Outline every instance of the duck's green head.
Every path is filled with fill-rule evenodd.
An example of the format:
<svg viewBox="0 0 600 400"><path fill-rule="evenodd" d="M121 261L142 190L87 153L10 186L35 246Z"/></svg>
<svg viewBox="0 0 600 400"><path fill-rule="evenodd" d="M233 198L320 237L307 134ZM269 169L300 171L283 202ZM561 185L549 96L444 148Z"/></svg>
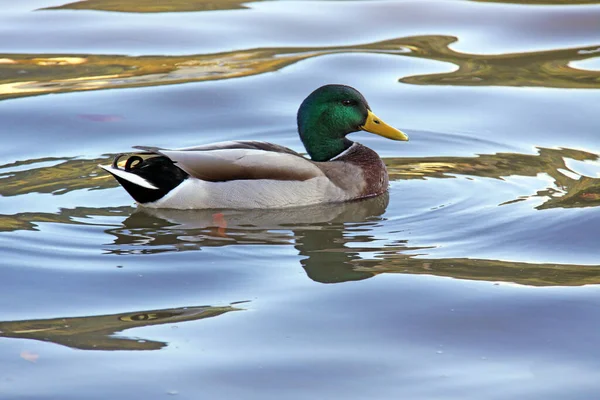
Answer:
<svg viewBox="0 0 600 400"><path fill-rule="evenodd" d="M345 138L349 133L364 130L394 140L408 141L408 136L396 129L386 124L374 114L371 111L367 102L360 92L349 86L332 84L323 86L315 90L304 100L299 109L297 117L298 128L301 139L310 157L315 161L326 161L332 159L351 146L353 142Z"/></svg>

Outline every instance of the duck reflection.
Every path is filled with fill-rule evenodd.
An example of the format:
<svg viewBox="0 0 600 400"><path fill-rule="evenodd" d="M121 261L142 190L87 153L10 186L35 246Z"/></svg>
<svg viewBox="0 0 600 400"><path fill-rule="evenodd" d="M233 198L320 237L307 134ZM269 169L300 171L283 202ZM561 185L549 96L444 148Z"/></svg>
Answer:
<svg viewBox="0 0 600 400"><path fill-rule="evenodd" d="M367 279L382 273L421 274L451 277L462 279L507 282L533 286L568 286L600 283L600 265L537 264L520 262L461 258L429 259L406 253L410 250L425 250L425 248L409 247L406 240L386 241L385 245L373 242L383 239L376 237L377 226L385 221L384 215L389 199L386 195L379 197L351 203L322 205L304 208L277 210L252 210L194 211L138 209L123 221L123 226L106 231L117 238L107 251L118 255L135 254L148 254L172 251L199 250L204 247L254 244L293 245L301 257L300 264L309 278L318 283L337 283Z"/></svg>
<svg viewBox="0 0 600 400"><path fill-rule="evenodd" d="M375 239L368 234L373 226L381 222L390 198L387 193L378 197L342 204L328 204L297 208L273 210L162 210L139 208L123 221L123 227L106 230L115 237L114 246L106 250L113 254L154 253L178 250L195 250L208 246L217 246L254 244L293 245L303 257L301 264L310 278L318 282L329 283L370 278L373 273L353 270L353 260L360 260L360 250L347 247L348 243L355 241L364 244Z"/></svg>
<svg viewBox="0 0 600 400"><path fill-rule="evenodd" d="M0 321L0 337L31 339L55 343L73 348L85 350L156 350L164 347L168 344L164 342L142 340L138 338L119 336L114 336L115 333L128 329L145 326L177 323L214 317L232 311L242 310L231 306L218 307L208 306L189 307L141 311L118 314L94 316L31 320L11 321Z"/></svg>

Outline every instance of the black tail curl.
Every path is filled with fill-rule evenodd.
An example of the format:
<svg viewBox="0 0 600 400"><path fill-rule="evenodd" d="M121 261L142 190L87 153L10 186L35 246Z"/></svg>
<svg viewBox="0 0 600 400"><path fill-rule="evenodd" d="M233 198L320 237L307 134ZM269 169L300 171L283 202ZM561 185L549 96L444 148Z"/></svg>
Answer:
<svg viewBox="0 0 600 400"><path fill-rule="evenodd" d="M154 156L145 159L137 155L131 155L126 161L123 169L127 172L137 175L154 185L158 189L149 189L138 185L116 175L113 175L116 179L131 196L139 203L147 203L156 201L160 199L183 182L189 175L178 167L168 158L164 156ZM120 159L128 155L126 154L119 154L113 159L112 168L119 168L118 164Z"/></svg>

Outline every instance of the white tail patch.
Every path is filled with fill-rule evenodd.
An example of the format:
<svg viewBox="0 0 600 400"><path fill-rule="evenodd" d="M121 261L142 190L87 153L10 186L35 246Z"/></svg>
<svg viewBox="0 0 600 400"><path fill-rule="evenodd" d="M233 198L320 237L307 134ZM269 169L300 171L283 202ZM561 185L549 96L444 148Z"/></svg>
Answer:
<svg viewBox="0 0 600 400"><path fill-rule="evenodd" d="M121 169L115 168L110 165L100 165L98 166L110 173L128 181L136 185L149 189L158 190L158 188L153 185L145 179L135 174L125 171Z"/></svg>

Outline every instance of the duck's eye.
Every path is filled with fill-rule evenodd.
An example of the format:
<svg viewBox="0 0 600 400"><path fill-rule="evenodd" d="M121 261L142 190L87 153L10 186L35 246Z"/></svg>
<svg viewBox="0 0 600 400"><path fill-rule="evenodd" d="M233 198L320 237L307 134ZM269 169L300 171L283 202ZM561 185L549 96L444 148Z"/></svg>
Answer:
<svg viewBox="0 0 600 400"><path fill-rule="evenodd" d="M343 100L342 103L344 106L350 106L355 105L355 102L352 100Z"/></svg>

